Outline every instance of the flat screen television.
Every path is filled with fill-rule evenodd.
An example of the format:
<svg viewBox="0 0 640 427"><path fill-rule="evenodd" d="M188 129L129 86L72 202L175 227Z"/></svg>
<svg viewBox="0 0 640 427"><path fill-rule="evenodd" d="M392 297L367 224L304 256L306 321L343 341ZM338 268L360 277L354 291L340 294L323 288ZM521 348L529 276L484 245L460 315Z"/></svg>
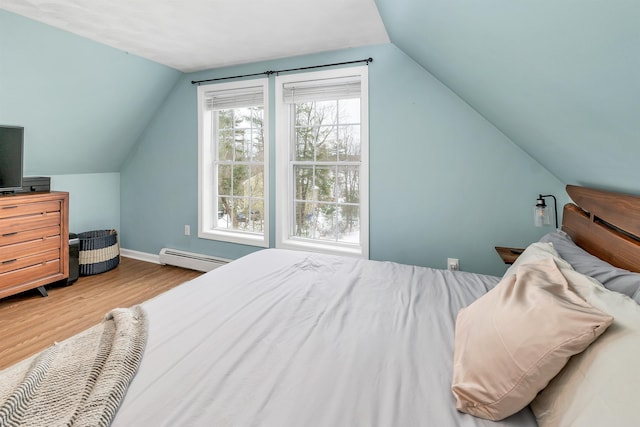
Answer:
<svg viewBox="0 0 640 427"><path fill-rule="evenodd" d="M23 155L24 133L24 128L16 126L6 126L0 125L0 193L10 193L22 189L23 169Z"/></svg>

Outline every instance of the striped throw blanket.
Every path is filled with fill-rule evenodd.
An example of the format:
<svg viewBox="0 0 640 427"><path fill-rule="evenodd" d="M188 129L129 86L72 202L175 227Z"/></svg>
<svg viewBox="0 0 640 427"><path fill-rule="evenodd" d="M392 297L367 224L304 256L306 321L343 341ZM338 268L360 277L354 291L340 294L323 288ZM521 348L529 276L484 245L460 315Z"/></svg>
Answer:
<svg viewBox="0 0 640 427"><path fill-rule="evenodd" d="M116 309L107 314L103 322L45 350L34 356L0 372L0 427L19 426L109 426L129 385L136 372L145 347L147 332L147 319L141 307L136 306L129 309Z"/></svg>

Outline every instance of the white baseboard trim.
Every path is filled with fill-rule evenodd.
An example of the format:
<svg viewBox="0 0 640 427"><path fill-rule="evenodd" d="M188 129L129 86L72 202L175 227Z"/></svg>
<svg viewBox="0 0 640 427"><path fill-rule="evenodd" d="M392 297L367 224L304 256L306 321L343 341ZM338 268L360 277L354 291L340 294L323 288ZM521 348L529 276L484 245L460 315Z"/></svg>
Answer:
<svg viewBox="0 0 640 427"><path fill-rule="evenodd" d="M134 259L153 263L160 264L159 255L157 254L151 254L143 252L122 248L121 247L120 252L121 256Z"/></svg>

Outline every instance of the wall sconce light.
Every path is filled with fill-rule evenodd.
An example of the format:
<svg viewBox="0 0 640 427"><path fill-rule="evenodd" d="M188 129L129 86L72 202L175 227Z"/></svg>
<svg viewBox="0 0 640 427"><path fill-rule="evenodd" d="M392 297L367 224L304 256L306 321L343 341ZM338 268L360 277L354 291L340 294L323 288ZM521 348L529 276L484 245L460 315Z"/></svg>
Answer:
<svg viewBox="0 0 640 427"><path fill-rule="evenodd" d="M540 227L544 225L551 225L550 214L548 207L545 202L545 198L549 197L553 198L554 205L555 221L555 226L557 230L558 228L557 203L555 196L551 195L539 195L536 204L534 208L534 224L536 227Z"/></svg>

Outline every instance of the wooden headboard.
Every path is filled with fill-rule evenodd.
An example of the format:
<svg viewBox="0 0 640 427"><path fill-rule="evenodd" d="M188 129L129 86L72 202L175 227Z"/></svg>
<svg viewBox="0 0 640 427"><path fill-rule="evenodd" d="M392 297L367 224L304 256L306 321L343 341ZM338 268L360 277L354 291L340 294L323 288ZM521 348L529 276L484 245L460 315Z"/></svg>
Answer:
<svg viewBox="0 0 640 427"><path fill-rule="evenodd" d="M569 234L576 244L592 254L615 266L636 272L640 272L640 197L626 194L575 186L567 184L566 191L576 204L569 203L564 206L562 230Z"/></svg>

